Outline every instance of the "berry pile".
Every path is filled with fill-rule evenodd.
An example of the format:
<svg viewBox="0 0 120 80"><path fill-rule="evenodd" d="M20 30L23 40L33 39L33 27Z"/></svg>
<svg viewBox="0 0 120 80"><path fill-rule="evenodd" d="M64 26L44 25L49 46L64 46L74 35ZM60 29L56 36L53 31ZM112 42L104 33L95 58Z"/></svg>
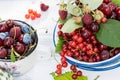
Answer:
<svg viewBox="0 0 120 80"><path fill-rule="evenodd" d="M20 57L23 57L24 54L30 50L32 45L36 44L36 42L34 37L35 35L33 29L30 27L25 23L21 21L14 20L8 19L10 20L2 21L0 24L0 59L9 59L14 57L12 57L11 56L12 53L12 56L15 55L13 56L17 58ZM34 45L33 47L35 47Z"/></svg>
<svg viewBox="0 0 120 80"><path fill-rule="evenodd" d="M110 1L112 0L103 0L103 2L98 8L94 10L90 10L88 6L79 1L81 0L74 0L76 1L71 4L78 6L75 8L74 8L73 12L69 13L69 12L73 10L71 10L68 12L65 4L62 3L60 6L60 10L58 11L60 19L59 24L58 26L59 30L57 33L59 37L63 39L61 42L63 41L63 44L60 52L61 58L61 63L57 65L57 69L56 72L57 74L61 74L62 73L61 68L67 67L68 63L67 63L65 55L71 57L80 61L87 62L97 62L106 60L116 55L120 52L120 48L119 47L115 48L108 46L105 45L98 41L96 36L95 33L97 33L100 29L100 24L106 23L108 19L112 19L119 20L120 22L120 7L119 7L114 3ZM77 28L73 31L69 33L65 32L62 31L62 28L65 27L64 24L66 25L67 24L66 21L70 18L68 17L72 17L74 20L74 25L78 24L79 26L82 22L83 26L79 28ZM73 65L69 68L76 73L71 77L74 79L78 78L77 77L77 75L82 75L82 72L77 70L75 65ZM82 12L83 13L78 16L77 12L76 15L74 10L76 10L76 12L81 9Z"/></svg>

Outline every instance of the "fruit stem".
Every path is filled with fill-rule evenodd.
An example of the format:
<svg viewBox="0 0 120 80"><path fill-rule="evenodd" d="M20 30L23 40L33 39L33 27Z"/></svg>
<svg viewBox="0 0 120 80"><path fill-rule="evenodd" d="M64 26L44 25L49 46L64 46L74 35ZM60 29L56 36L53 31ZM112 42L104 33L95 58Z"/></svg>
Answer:
<svg viewBox="0 0 120 80"><path fill-rule="evenodd" d="M53 57L58 64L59 64L59 62L55 56L55 54L53 54Z"/></svg>
<svg viewBox="0 0 120 80"><path fill-rule="evenodd" d="M66 10L67 4L64 3L64 0L61 0L60 9L61 10Z"/></svg>
<svg viewBox="0 0 120 80"><path fill-rule="evenodd" d="M99 74L94 80L97 80L100 76Z"/></svg>

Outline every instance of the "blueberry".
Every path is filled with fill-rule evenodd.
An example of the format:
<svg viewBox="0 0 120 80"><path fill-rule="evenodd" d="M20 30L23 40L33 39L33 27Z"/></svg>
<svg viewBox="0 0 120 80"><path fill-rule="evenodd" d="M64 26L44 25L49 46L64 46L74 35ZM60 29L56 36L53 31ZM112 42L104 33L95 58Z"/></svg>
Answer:
<svg viewBox="0 0 120 80"><path fill-rule="evenodd" d="M4 40L7 36L5 33L1 32L0 35L0 39Z"/></svg>
<svg viewBox="0 0 120 80"><path fill-rule="evenodd" d="M23 24L22 26L21 24L21 29L23 33L30 33L31 31L31 30L27 25Z"/></svg>
<svg viewBox="0 0 120 80"><path fill-rule="evenodd" d="M8 37L10 36L9 33L9 32L5 32L7 38Z"/></svg>
<svg viewBox="0 0 120 80"><path fill-rule="evenodd" d="M26 33L25 35L24 33L23 39L23 43L28 44L32 43L31 42L31 38L30 34Z"/></svg>

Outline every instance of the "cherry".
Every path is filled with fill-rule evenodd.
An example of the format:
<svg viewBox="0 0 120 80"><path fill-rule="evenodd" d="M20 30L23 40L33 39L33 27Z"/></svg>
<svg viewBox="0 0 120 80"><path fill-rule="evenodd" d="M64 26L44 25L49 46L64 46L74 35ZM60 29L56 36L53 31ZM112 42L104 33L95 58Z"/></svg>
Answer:
<svg viewBox="0 0 120 80"><path fill-rule="evenodd" d="M0 58L5 58L7 55L7 50L4 48L0 48Z"/></svg>
<svg viewBox="0 0 120 80"><path fill-rule="evenodd" d="M0 39L0 48L3 44L3 41L4 40Z"/></svg>
<svg viewBox="0 0 120 80"><path fill-rule="evenodd" d="M10 32L10 36L14 38L18 38L21 34L21 30L20 27L16 26L16 27L11 28L9 34Z"/></svg>
<svg viewBox="0 0 120 80"><path fill-rule="evenodd" d="M117 5L111 2L108 4L108 7L110 7L111 11L115 11L115 10L117 7Z"/></svg>
<svg viewBox="0 0 120 80"><path fill-rule="evenodd" d="M11 37L6 37L4 40L4 46L8 47L12 47L10 46L14 44L14 39Z"/></svg>
<svg viewBox="0 0 120 80"><path fill-rule="evenodd" d="M110 17L112 13L112 12L111 8L107 5L103 7L105 8L102 9L102 11L104 14L105 15L108 17Z"/></svg>
<svg viewBox="0 0 120 80"><path fill-rule="evenodd" d="M115 12L117 16L117 19L120 20L120 7L119 7L117 8L116 8Z"/></svg>
<svg viewBox="0 0 120 80"><path fill-rule="evenodd" d="M82 19L83 23L86 25L90 25L93 21L93 16L90 14L85 14Z"/></svg>
<svg viewBox="0 0 120 80"><path fill-rule="evenodd" d="M17 42L14 46L15 51L22 55L25 51L25 45L19 42Z"/></svg>
<svg viewBox="0 0 120 80"><path fill-rule="evenodd" d="M18 39L19 42L23 43L23 36L25 35L21 34Z"/></svg>
<svg viewBox="0 0 120 80"><path fill-rule="evenodd" d="M107 4L111 2L111 0L103 0L103 2Z"/></svg>
<svg viewBox="0 0 120 80"><path fill-rule="evenodd" d="M8 26L5 24L0 24L0 32L7 32L8 30Z"/></svg>
<svg viewBox="0 0 120 80"><path fill-rule="evenodd" d="M15 24L13 20L9 19L6 21L7 26L10 28L12 28L14 24Z"/></svg>

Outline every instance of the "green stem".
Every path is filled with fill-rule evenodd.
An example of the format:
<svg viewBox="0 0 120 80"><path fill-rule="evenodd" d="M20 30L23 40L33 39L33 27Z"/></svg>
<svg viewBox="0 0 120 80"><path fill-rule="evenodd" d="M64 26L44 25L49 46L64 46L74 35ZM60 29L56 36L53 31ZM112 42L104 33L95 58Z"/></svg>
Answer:
<svg viewBox="0 0 120 80"><path fill-rule="evenodd" d="M94 80L97 80L100 76L99 74Z"/></svg>

